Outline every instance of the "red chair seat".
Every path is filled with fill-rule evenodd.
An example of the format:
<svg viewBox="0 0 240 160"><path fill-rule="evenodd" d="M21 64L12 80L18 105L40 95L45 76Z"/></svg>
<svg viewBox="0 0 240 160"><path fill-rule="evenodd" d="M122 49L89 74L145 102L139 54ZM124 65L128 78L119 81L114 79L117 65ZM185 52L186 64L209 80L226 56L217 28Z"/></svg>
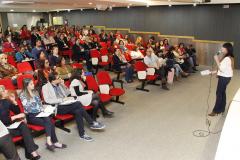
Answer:
<svg viewBox="0 0 240 160"><path fill-rule="evenodd" d="M109 65L109 62L99 62L100 67L101 66L104 66Z"/></svg>
<svg viewBox="0 0 240 160"><path fill-rule="evenodd" d="M28 124L28 128L35 131L41 131L45 129L43 128L45 127L36 125Z"/></svg>
<svg viewBox="0 0 240 160"><path fill-rule="evenodd" d="M22 136L15 136L17 137L13 137L12 139L14 143L21 141L23 139Z"/></svg>
<svg viewBox="0 0 240 160"><path fill-rule="evenodd" d="M146 79L152 81L157 79L157 75L147 75Z"/></svg>
<svg viewBox="0 0 240 160"><path fill-rule="evenodd" d="M73 115L69 114L59 115L59 114L55 116L55 118L63 121L72 119L75 117Z"/></svg>
<svg viewBox="0 0 240 160"><path fill-rule="evenodd" d="M120 96L124 94L125 92L125 90L120 88L113 88L111 89L110 89L109 93L111 94L109 95L116 96Z"/></svg>
<svg viewBox="0 0 240 160"><path fill-rule="evenodd" d="M108 94L99 94L99 95L101 102L106 102L110 101L112 97Z"/></svg>
<svg viewBox="0 0 240 160"><path fill-rule="evenodd" d="M89 110L93 108L93 106L83 106L85 110Z"/></svg>

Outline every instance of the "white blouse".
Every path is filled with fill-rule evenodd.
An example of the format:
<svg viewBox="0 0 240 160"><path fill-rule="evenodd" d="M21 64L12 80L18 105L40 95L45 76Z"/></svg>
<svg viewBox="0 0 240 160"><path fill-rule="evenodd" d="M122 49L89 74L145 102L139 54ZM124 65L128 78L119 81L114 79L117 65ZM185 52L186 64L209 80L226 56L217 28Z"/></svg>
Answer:
<svg viewBox="0 0 240 160"><path fill-rule="evenodd" d="M233 76L233 72L231 58L229 57L225 57L220 63L219 69L217 74L218 76L227 77L231 77Z"/></svg>
<svg viewBox="0 0 240 160"><path fill-rule="evenodd" d="M88 90L84 90L84 88L80 81L80 80L75 79L71 82L70 87L71 96L77 96L77 99L83 106L87 106L91 104L93 91ZM77 95L74 88L76 86L80 87L79 88L79 91L82 92L88 92L88 94L85 94L81 96L78 96Z"/></svg>

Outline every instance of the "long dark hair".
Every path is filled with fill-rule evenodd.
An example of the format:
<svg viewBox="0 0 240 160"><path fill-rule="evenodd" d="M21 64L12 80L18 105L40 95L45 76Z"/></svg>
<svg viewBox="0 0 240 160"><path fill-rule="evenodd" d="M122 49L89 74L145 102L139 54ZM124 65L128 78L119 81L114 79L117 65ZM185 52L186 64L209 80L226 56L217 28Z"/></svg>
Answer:
<svg viewBox="0 0 240 160"><path fill-rule="evenodd" d="M71 82L75 79L80 80L81 79L82 71L80 68L75 68L72 72L72 74L70 78L70 82Z"/></svg>
<svg viewBox="0 0 240 160"><path fill-rule="evenodd" d="M30 78L25 78L23 81L23 89L22 93L28 98L26 99L30 99L33 98L30 94L28 90L28 86L31 81L34 81ZM38 95L38 93L34 88L33 93L36 95Z"/></svg>
<svg viewBox="0 0 240 160"><path fill-rule="evenodd" d="M224 43L222 47L226 49L227 51L227 55L226 53L225 57L232 57L233 58L234 57L233 50L233 45L230 43Z"/></svg>

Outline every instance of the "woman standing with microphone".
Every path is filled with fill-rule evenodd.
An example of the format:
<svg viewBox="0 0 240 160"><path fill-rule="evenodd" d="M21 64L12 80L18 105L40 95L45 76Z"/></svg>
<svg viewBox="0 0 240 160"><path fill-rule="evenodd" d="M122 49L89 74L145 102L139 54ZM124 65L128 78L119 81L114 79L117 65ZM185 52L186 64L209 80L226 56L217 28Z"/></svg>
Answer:
<svg viewBox="0 0 240 160"><path fill-rule="evenodd" d="M218 81L217 89L216 94L216 100L215 105L212 112L208 115L211 116L215 116L224 112L225 111L226 101L226 89L233 75L233 67L234 62L233 57L234 57L233 52L233 47L231 43L227 43L223 44L221 52L222 54L222 56L215 55L214 58L214 59L216 62L218 69L217 71L212 71L212 75L213 74L217 73Z"/></svg>

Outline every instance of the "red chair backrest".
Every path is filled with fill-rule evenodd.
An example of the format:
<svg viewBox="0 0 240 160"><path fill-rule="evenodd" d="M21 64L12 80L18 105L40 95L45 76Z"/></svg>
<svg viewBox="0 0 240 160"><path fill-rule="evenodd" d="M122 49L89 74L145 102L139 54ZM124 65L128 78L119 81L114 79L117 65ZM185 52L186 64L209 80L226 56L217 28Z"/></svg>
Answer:
<svg viewBox="0 0 240 160"><path fill-rule="evenodd" d="M31 71L33 71L33 69L29 62L21 62L23 63L19 63L18 62L17 67L19 73L23 73Z"/></svg>
<svg viewBox="0 0 240 160"><path fill-rule="evenodd" d="M70 80L68 80L64 82L65 86L69 88L71 83Z"/></svg>
<svg viewBox="0 0 240 160"><path fill-rule="evenodd" d="M88 89L94 91L95 93L98 92L99 87L95 79L91 74L90 76L86 76L86 84L87 82Z"/></svg>
<svg viewBox="0 0 240 160"><path fill-rule="evenodd" d="M107 48L108 47L106 42L100 42L100 44L102 47L103 48Z"/></svg>
<svg viewBox="0 0 240 160"><path fill-rule="evenodd" d="M101 51L100 52L102 56L104 55L108 55L108 52L107 48L103 48L99 50Z"/></svg>
<svg viewBox="0 0 240 160"><path fill-rule="evenodd" d="M10 55L8 55L8 63L14 66L15 67L17 67L17 64L14 58L14 56Z"/></svg>
<svg viewBox="0 0 240 160"><path fill-rule="evenodd" d="M99 85L104 84L112 85L112 80L108 72L106 71L100 71L97 73L97 77L98 83Z"/></svg>
<svg viewBox="0 0 240 160"><path fill-rule="evenodd" d="M136 71L146 71L147 67L146 64L141 61L137 61L134 66L135 66Z"/></svg>
<svg viewBox="0 0 240 160"><path fill-rule="evenodd" d="M96 58L100 58L100 54L98 50L94 49L90 50L90 55L92 59L93 57Z"/></svg>
<svg viewBox="0 0 240 160"><path fill-rule="evenodd" d="M24 74L26 75L19 75L17 79L17 85L18 89L23 89L23 80L27 78L29 78L33 80L34 81L33 75L29 74Z"/></svg>
<svg viewBox="0 0 240 160"><path fill-rule="evenodd" d="M24 114L24 108L20 99L21 98L17 98L17 103L19 108L22 114L23 112Z"/></svg>
<svg viewBox="0 0 240 160"><path fill-rule="evenodd" d="M74 63L72 64L72 68L76 69L75 68L83 69L83 65L79 63Z"/></svg>
<svg viewBox="0 0 240 160"><path fill-rule="evenodd" d="M15 90L16 89L12 82L12 80L8 78L4 79L0 79L0 85L6 86L5 87L5 89L10 90Z"/></svg>

